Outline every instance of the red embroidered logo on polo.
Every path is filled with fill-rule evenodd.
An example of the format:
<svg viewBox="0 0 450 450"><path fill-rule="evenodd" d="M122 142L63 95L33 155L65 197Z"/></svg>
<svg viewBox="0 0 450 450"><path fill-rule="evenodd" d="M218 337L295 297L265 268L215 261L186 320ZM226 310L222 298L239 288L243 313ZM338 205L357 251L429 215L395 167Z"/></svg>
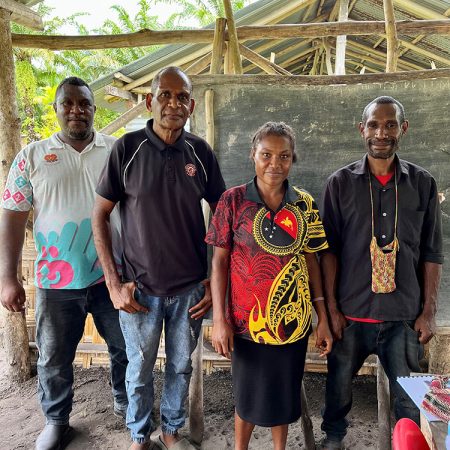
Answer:
<svg viewBox="0 0 450 450"><path fill-rule="evenodd" d="M58 161L58 158L56 154L52 153L53 154L46 154L44 157L44 161L52 163Z"/></svg>
<svg viewBox="0 0 450 450"><path fill-rule="evenodd" d="M193 164L190 163L185 166L185 171L187 175L193 177L195 176L197 172L197 170L196 166Z"/></svg>

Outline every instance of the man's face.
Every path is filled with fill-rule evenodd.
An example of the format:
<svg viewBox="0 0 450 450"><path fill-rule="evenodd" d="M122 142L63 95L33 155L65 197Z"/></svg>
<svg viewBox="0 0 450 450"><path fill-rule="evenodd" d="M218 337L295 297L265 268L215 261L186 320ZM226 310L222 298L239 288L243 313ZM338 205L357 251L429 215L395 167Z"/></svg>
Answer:
<svg viewBox="0 0 450 450"><path fill-rule="evenodd" d="M167 72L161 76L159 85L156 92L147 95L147 107L153 114L155 132L175 132L181 130L184 126L194 108L194 102L190 95L189 86L184 78L175 72Z"/></svg>
<svg viewBox="0 0 450 450"><path fill-rule="evenodd" d="M92 95L88 88L84 86L76 86L68 84L62 86L55 100L54 107L62 133L67 137L74 140L84 140L90 137L93 129L93 124L94 114L96 109Z"/></svg>
<svg viewBox="0 0 450 450"><path fill-rule="evenodd" d="M396 104L373 104L368 111L366 124L360 123L359 126L360 133L364 140L366 149L369 155L376 159L388 159L392 157L398 149L400 138L406 131L408 127L407 120L400 125L397 108Z"/></svg>

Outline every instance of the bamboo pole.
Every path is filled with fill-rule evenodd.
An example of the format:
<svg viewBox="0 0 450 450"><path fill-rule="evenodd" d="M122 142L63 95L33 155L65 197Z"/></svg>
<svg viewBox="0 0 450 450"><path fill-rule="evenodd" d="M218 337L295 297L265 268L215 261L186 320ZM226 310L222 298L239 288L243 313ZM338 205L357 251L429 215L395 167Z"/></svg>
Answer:
<svg viewBox="0 0 450 450"><path fill-rule="evenodd" d="M143 30L135 33L114 35L71 36L57 36L12 34L13 47L38 48L53 50L79 50L134 47L154 45L195 43L212 43L214 36L214 30L203 29L199 30L175 30L163 31ZM264 39L278 39L312 37L312 38L343 35L379 35L385 33L385 21L349 21L347 22L333 22L298 24L290 24L243 26L236 28L238 41ZM433 34L450 34L450 20L447 18L438 20L406 20L397 22L397 32L402 35ZM225 39L230 39L227 33Z"/></svg>
<svg viewBox="0 0 450 450"><path fill-rule="evenodd" d="M337 36L336 41L336 49L335 72L336 75L345 75L345 55L347 38L346 34L342 34ZM348 21L348 0L339 0L339 12L338 16L339 18L339 22L344 22Z"/></svg>
<svg viewBox="0 0 450 450"><path fill-rule="evenodd" d="M0 158L1 162L0 177L0 185L2 192L5 185L10 166L15 156L21 149L20 134L20 122L16 100L15 81L15 75L10 26L10 12L0 8L0 46L2 53L0 60ZM13 382L21 382L30 378L30 367L29 346L25 315L21 313L10 312L0 306L3 323L3 343L5 351L9 380ZM21 261L19 261L18 277L21 281Z"/></svg>
<svg viewBox="0 0 450 450"><path fill-rule="evenodd" d="M228 38L230 45L231 56L233 64L235 74L242 74L242 65L241 58L239 50L239 44L233 13L231 4L231 0L223 0L224 7L227 21L228 34Z"/></svg>
<svg viewBox="0 0 450 450"><path fill-rule="evenodd" d="M241 54L251 62L269 74L275 74L292 75L291 73L282 67L276 64L271 62L262 56L245 46L239 43L239 49Z"/></svg>
<svg viewBox="0 0 450 450"><path fill-rule="evenodd" d="M393 0L383 0L387 44L386 67L386 73L393 72L397 71L398 51L399 44L395 22L395 16L394 9Z"/></svg>
<svg viewBox="0 0 450 450"><path fill-rule="evenodd" d="M222 64L222 60L224 51L225 37L226 19L222 18L217 18L216 20L214 38L213 43L210 73L215 74L220 73Z"/></svg>

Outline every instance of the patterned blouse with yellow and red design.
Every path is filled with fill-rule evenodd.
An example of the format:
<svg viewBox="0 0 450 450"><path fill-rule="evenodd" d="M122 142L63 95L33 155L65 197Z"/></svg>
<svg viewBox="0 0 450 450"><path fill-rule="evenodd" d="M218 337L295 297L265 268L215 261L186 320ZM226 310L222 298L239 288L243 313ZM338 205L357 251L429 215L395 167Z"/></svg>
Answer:
<svg viewBox="0 0 450 450"><path fill-rule="evenodd" d="M305 191L292 186L286 181L286 192L280 208L275 212L266 207L259 195L255 179L249 183L229 189L222 196L218 204L205 240L208 244L230 250L230 271L231 285L227 316L235 334L262 344L282 345L294 342L307 336L311 325L311 313L312 307L308 281L308 273L304 253L312 253L329 248L317 206L311 195Z"/></svg>

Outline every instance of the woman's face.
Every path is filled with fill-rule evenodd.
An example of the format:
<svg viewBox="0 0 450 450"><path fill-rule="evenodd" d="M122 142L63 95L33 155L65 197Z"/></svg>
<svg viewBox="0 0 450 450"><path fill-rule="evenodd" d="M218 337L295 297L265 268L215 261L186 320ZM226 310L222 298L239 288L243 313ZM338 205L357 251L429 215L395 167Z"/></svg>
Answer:
<svg viewBox="0 0 450 450"><path fill-rule="evenodd" d="M254 152L253 157L255 165L255 170L258 182L261 188L261 182L265 187L272 188L279 187L288 176L293 162L293 150L290 142L288 138L283 136L267 135L258 144Z"/></svg>

